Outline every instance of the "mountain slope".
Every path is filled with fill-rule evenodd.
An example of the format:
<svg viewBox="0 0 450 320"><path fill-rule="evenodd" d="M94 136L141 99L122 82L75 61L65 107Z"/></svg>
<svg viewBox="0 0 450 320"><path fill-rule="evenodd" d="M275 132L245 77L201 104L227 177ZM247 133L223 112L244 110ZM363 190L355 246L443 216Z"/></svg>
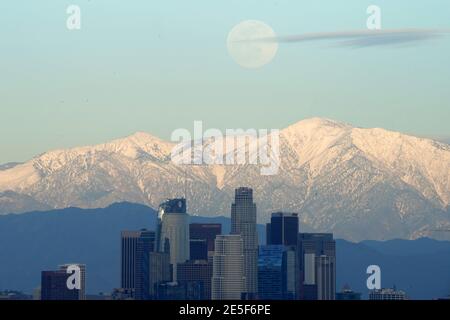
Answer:
<svg viewBox="0 0 450 320"><path fill-rule="evenodd" d="M9 190L52 208L75 206L84 208L105 207L114 202L127 201L146 204L156 208L164 198L187 195L190 212L212 216L228 214L235 188L244 185L254 188L259 222L265 222L273 211L282 210L299 212L305 230L333 231L339 237L351 240L407 238L438 235L430 230L450 227L450 145L380 129L363 129L327 119L314 118L301 121L281 131L280 138L280 169L277 175L262 176L258 165L177 165L170 160L170 153L175 144L141 133L100 145L48 152L22 164L0 171L0 192ZM0 198L0 213L20 212L38 209L31 201L29 207L22 205L13 210Z"/></svg>

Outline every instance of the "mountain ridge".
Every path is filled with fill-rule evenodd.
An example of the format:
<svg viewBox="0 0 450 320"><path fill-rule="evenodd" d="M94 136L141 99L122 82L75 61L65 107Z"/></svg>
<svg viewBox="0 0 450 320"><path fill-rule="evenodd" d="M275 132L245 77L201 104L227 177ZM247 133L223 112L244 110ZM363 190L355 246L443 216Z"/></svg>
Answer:
<svg viewBox="0 0 450 320"><path fill-rule="evenodd" d="M280 170L276 176L261 176L258 165L194 165L180 166L170 161L170 153L175 144L143 132L97 145L50 151L22 164L0 171L0 192L13 191L17 196L13 199L0 196L0 213L19 213L33 210L32 200L50 208L62 208L72 206L86 208L105 207L114 202L127 201L145 204L154 207L167 198L186 195L192 213L206 212L210 216L225 215L229 210L233 197L234 188L245 185L254 188L259 218L264 223L273 211L280 210L299 212L303 224L311 230L331 231L348 240L387 239L398 237L409 239L434 235L428 230L450 227L450 145L424 138L420 138L378 128L367 129L354 127L350 124L323 118L312 118L297 122L280 131Z"/></svg>

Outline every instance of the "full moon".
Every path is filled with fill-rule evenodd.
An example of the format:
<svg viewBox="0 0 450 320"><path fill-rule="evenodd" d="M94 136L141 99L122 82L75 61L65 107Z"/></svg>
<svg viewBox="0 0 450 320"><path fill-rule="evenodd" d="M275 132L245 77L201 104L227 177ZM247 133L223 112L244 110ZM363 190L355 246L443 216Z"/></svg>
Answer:
<svg viewBox="0 0 450 320"><path fill-rule="evenodd" d="M247 20L238 24L228 33L227 44L228 51L232 58L241 66L247 68L259 68L270 62L276 55L278 48L278 44L276 40L276 35L270 26L260 21L254 20ZM273 42L269 40L273 38Z"/></svg>

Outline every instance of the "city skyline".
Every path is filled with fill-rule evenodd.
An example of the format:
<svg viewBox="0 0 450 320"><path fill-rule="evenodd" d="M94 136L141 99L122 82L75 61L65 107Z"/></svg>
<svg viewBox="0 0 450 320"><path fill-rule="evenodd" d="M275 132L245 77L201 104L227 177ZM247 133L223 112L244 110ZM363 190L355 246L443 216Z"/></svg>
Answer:
<svg viewBox="0 0 450 320"><path fill-rule="evenodd" d="M286 254L290 252L289 245L275 245L260 243L259 249L260 251L260 259L258 263L258 271L262 277L258 282L259 290L264 287L263 291L258 291L262 298L264 296L267 298L278 300L280 296L282 288L291 288L296 287L288 284L294 281L299 281L294 276L286 278L286 271L281 271L293 268L303 270L301 266L296 266L295 260L288 260L296 255L286 255L283 252L283 256L278 255L285 250L279 251L279 248L284 247L286 251ZM315 268L305 269L305 278L308 285L308 290L304 291L309 295L307 300L316 297L313 293L311 284L316 283L318 284L323 283L324 279L327 279L326 273L328 272L326 268L321 267L322 263L325 263L324 267L329 263L323 254L327 252L334 252L326 250L334 250L334 244L331 248L327 241L333 238L331 234L303 233L299 233L299 243L306 241L302 248L310 251L305 251L305 261L310 261L301 264L307 266L316 261L317 264ZM136 262L143 261L139 256L143 253L142 249L146 247L139 245L139 239L149 239L150 241L148 245L146 245L147 250L150 250L150 261L149 270L153 270L153 268L161 268L165 262L167 267L170 263L169 255L166 254L167 260L161 260L162 256L156 256L153 254L160 254L157 252L153 252L155 240L154 234L156 229L146 230L141 228L139 231L122 231L122 237L134 237L138 240L134 245L135 254L130 255L126 254L132 259L137 259ZM179 276L181 271L183 281L191 281L187 279L203 279L195 281L205 281L204 273L213 275L211 261L208 257L208 260L193 260L191 259L185 263L179 264L180 269ZM399 291L395 288L387 287L382 286L383 289L378 292L372 291L377 294L373 299L400 299L402 294L406 297L403 291ZM198 229L196 239L204 237L205 240L211 236L211 228L217 229L218 223L200 223L194 222L192 225ZM164 285L158 290L162 290L158 299L170 299L176 297L183 297L183 293L177 289L177 286L170 285L168 286ZM361 298L361 294L357 292L356 293L348 288L346 284L341 291L338 290L342 287L333 286L336 290L335 294L339 294L339 300L358 300ZM139 295L135 295L138 291L131 288L120 288L112 292L114 299L123 299L136 298L141 299ZM195 287L189 287L196 292L190 299L200 299L205 300L208 295L209 289L202 289L202 287ZM112 299L108 292L94 295L92 291L86 292L89 296L88 299ZM55 297L65 297L69 298L62 287L58 285L54 288L61 288L62 291L53 291L52 295ZM20 295L20 293L10 292L11 298L16 297L19 299L28 299L26 295ZM267 279L283 279L281 283L274 283L271 286ZM318 247L313 243L318 243L316 239L323 239L326 241ZM274 270L272 266L280 265L277 263L282 263L283 269ZM275 212L272 216L276 219L283 215L279 212ZM65 260L60 260L60 269L74 264L69 264L61 265ZM286 239L290 239L291 235L294 230L290 229L288 234L285 234ZM142 268L137 268L135 275L139 278L139 270L145 270L146 267ZM164 281L171 281L170 278L157 276L160 280L168 279ZM88 281L93 281L92 273L91 275L88 271L89 276L87 277ZM294 216L292 213L286 213L285 216L290 218ZM35 289L32 295L36 297L39 294ZM134 285L137 290L141 286L136 282ZM130 248L133 248L128 245L122 245L122 251L125 247ZM290 294L285 296L282 295L288 299L292 299ZM63 276L62 280L65 282L68 276ZM269 296L266 296L264 292L271 292ZM283 229L282 225L278 224L278 228ZM314 257L314 252L320 253ZM272 241L269 237L265 241ZM203 250L207 251L207 246L205 246ZM345 278L340 281L345 283ZM84 266L82 270L86 270L86 266ZM84 281L83 279L83 288L85 288ZM268 257L264 252L269 253ZM280 271L283 276L280 278ZM312 254L313 254L312 258L308 257ZM89 263L87 269L90 270ZM405 289L405 287L400 287L400 289ZM174 202L178 202L176 198ZM156 262L157 258L160 262ZM160 272L164 272L162 268ZM267 256L267 259L262 257ZM152 261L157 263L155 265ZM323 274L322 268L325 272ZM323 275L319 277L320 273ZM304 297L300 299L306 299ZM282 257L282 262L280 259Z"/></svg>
<svg viewBox="0 0 450 320"><path fill-rule="evenodd" d="M160 205L159 222L155 230L121 231L121 287L113 290L109 299L120 300L124 299L147 300L252 300L256 299L271 300L335 300L335 294L342 300L361 300L361 293L355 293L346 285L339 294L336 289L336 259L335 242L332 234L318 233L298 233L298 215L293 213L273 212L271 221L266 228L267 235L266 244L258 246L257 261L250 257L249 235L238 230L251 230L247 224L252 224L251 212L256 213L256 208L252 201L253 197L253 190L243 187L235 189L236 198L231 210L232 224L231 233L227 235L216 233L215 246L218 251L213 251L212 256L206 255L204 259L180 258L189 248L171 250L170 239L165 237L162 229L167 227L161 226L165 214L185 214L186 202L182 199L169 199ZM66 270L71 264L60 265L59 271L43 271L41 293L34 293L33 297L39 296L43 300L86 300L86 265L79 265L82 269L81 291L67 289L69 275ZM406 293L395 288L369 290L369 300L402 300L407 299ZM194 223L189 225L189 230L196 230L193 239L209 239L211 234L211 228L217 229L218 224L202 224ZM253 285L246 278L255 272L245 266L254 262L257 269L257 288L249 291L248 287ZM157 245L162 241L156 239L165 239L164 249ZM108 295L90 299L104 298ZM208 246L203 249L208 253ZM171 270L176 272L171 275Z"/></svg>
<svg viewBox="0 0 450 320"><path fill-rule="evenodd" d="M221 224L191 224L186 210L187 204L184 198L168 199L159 205L157 224L155 230L121 231L121 287L115 289L110 295L116 299L153 300L254 300L262 299L273 300L334 300L336 284L335 245L332 234L299 233L298 214L278 212L273 213L271 223L266 227L267 236L265 245L258 245L256 226L256 205L253 201L253 189L246 187L235 188L235 199L231 206L231 227L229 235L217 232L222 229ZM42 272L42 300L73 299L73 294L64 286L68 276L64 270L69 265L63 265L60 272ZM86 266L83 265L81 294L78 299L85 300L85 282ZM205 253L191 251L193 241L205 240L204 246L194 248ZM206 245L215 234L214 244Z"/></svg>

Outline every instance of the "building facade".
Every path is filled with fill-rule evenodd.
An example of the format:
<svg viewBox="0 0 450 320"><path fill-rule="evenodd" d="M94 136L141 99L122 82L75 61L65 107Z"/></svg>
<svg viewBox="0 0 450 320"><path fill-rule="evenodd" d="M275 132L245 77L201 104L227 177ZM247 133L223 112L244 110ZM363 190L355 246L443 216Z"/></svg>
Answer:
<svg viewBox="0 0 450 320"><path fill-rule="evenodd" d="M85 290L86 276L86 266L83 264L67 264L59 266L59 270L49 271L42 271L41 276L41 300L85 300L86 298ZM76 266L80 272L79 285L80 285L79 289L75 288L69 288L68 282L72 282L70 277L75 274L68 268L71 266Z"/></svg>
<svg viewBox="0 0 450 320"><path fill-rule="evenodd" d="M157 232L158 244L158 251L162 252L166 251L166 243L168 242L170 250L170 261L172 265L172 277L173 281L177 282L177 265L185 262L190 259L189 226L189 216L186 212L186 200L183 198L179 199L171 199L164 202L159 207Z"/></svg>
<svg viewBox="0 0 450 320"><path fill-rule="evenodd" d="M121 234L121 288L133 293L133 297L138 300L146 300L150 298L149 285L149 272L150 274L149 257L150 253L155 250L155 232L143 229L139 231L123 231Z"/></svg>
<svg viewBox="0 0 450 320"><path fill-rule="evenodd" d="M232 205L231 210L231 233L237 235L241 235L243 242L244 266L244 276L246 279L246 298L251 299L257 296L258 278L258 270L257 266L258 260L258 239L256 227L256 213L257 215L256 205L253 201L253 190L250 188L242 187L235 190L235 201Z"/></svg>
<svg viewBox="0 0 450 320"><path fill-rule="evenodd" d="M206 239L190 239L190 260L207 260L208 258L208 244Z"/></svg>
<svg viewBox="0 0 450 320"><path fill-rule="evenodd" d="M212 258L208 260L191 260L184 263L178 265L177 271L178 275L177 277L180 284L184 284L187 286L191 283L196 283L200 285L200 300L211 300L211 282L213 275L213 263Z"/></svg>
<svg viewBox="0 0 450 320"><path fill-rule="evenodd" d="M274 245L297 246L297 241L299 230L299 222L297 213L292 213L276 212L271 214L271 222L266 225L266 241L268 245Z"/></svg>
<svg viewBox="0 0 450 320"><path fill-rule="evenodd" d="M259 299L268 300L294 300L296 296L296 274L297 270L296 257L296 252L294 248L281 245L268 245L259 247L258 266L258 295Z"/></svg>
<svg viewBox="0 0 450 320"><path fill-rule="evenodd" d="M215 240L216 236L222 234L222 225L215 223L191 223L189 227L190 227L190 239L197 240L206 240L208 248L208 255L211 256L213 255L215 244Z"/></svg>
<svg viewBox="0 0 450 320"><path fill-rule="evenodd" d="M171 282L172 278L172 273L170 261L170 254L167 252L150 252L149 257L149 282L148 286L149 294L150 299L156 299L158 296L158 292L159 284L167 282Z"/></svg>
<svg viewBox="0 0 450 320"><path fill-rule="evenodd" d="M336 245L332 234L326 233L299 233L297 250L299 267L298 288L297 293L298 299L305 300L335 300L336 282Z"/></svg>
<svg viewBox="0 0 450 320"><path fill-rule="evenodd" d="M279 300L283 299L283 279L286 275L283 264L283 260L284 246L278 245L259 246L258 269L258 295L261 300Z"/></svg>
<svg viewBox="0 0 450 320"><path fill-rule="evenodd" d="M246 291L246 283L244 265L244 243L241 235L237 234L231 235L218 235L215 242L215 251L213 259L213 271L211 295L212 300L240 300Z"/></svg>

